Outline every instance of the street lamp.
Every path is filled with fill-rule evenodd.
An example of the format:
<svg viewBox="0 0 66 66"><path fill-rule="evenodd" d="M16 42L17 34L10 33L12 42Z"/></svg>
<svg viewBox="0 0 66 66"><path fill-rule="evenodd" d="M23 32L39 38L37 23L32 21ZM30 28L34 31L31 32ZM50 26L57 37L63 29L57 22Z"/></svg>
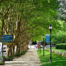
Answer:
<svg viewBox="0 0 66 66"><path fill-rule="evenodd" d="M44 34L43 36L43 57L44 55Z"/></svg>
<svg viewBox="0 0 66 66"><path fill-rule="evenodd" d="M40 42L40 54L41 52L41 40Z"/></svg>
<svg viewBox="0 0 66 66"><path fill-rule="evenodd" d="M49 60L51 63L52 59L52 55L51 52L52 54L51 45L51 35L52 25L49 25L50 33L50 60Z"/></svg>

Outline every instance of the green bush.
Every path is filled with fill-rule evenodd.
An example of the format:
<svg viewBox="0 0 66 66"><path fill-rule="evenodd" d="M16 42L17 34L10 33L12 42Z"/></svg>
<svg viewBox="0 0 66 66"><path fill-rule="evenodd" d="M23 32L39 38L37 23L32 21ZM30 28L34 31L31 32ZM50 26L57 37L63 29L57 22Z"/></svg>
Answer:
<svg viewBox="0 0 66 66"><path fill-rule="evenodd" d="M50 45L50 41L49 43L46 44Z"/></svg>
<svg viewBox="0 0 66 66"><path fill-rule="evenodd" d="M57 33L52 34L51 37L53 43L55 44L62 43L66 43L66 32L62 31L57 31Z"/></svg>
<svg viewBox="0 0 66 66"><path fill-rule="evenodd" d="M19 53L17 54L16 52L15 57L18 57L22 55Z"/></svg>
<svg viewBox="0 0 66 66"><path fill-rule="evenodd" d="M50 42L47 42L47 45L50 45ZM56 44L52 42L51 42L52 45Z"/></svg>
<svg viewBox="0 0 66 66"><path fill-rule="evenodd" d="M4 62L0 62L0 65L4 65L5 63Z"/></svg>
<svg viewBox="0 0 66 66"><path fill-rule="evenodd" d="M3 57L5 61L9 61L13 60L13 56L5 57L6 56Z"/></svg>
<svg viewBox="0 0 66 66"><path fill-rule="evenodd" d="M23 53L19 53L17 54L16 52L15 57L18 57L26 53L26 51L21 52Z"/></svg>
<svg viewBox="0 0 66 66"><path fill-rule="evenodd" d="M24 51L20 54L22 55L26 53L26 51Z"/></svg>
<svg viewBox="0 0 66 66"><path fill-rule="evenodd" d="M56 44L55 48L58 49L66 49L66 43L61 43L63 44Z"/></svg>

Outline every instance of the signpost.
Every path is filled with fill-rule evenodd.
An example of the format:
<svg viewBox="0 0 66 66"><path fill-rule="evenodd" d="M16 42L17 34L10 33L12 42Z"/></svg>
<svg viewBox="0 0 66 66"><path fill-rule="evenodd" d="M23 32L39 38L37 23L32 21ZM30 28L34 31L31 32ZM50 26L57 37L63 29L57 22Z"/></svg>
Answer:
<svg viewBox="0 0 66 66"><path fill-rule="evenodd" d="M2 43L0 41L0 53L2 50Z"/></svg>
<svg viewBox="0 0 66 66"><path fill-rule="evenodd" d="M2 43L0 43L0 52L1 52L1 58L0 58L0 61L5 62L3 58L3 44L7 45L12 44L13 41L13 38L12 35L4 35L2 36L1 41ZM3 43L3 44L2 44Z"/></svg>
<svg viewBox="0 0 66 66"><path fill-rule="evenodd" d="M10 35L3 35L1 41L3 44L11 44L13 41L13 37Z"/></svg>
<svg viewBox="0 0 66 66"><path fill-rule="evenodd" d="M3 62L3 51L2 53L3 49L3 46L1 42L0 43L0 62Z"/></svg>
<svg viewBox="0 0 66 66"><path fill-rule="evenodd" d="M50 34L46 34L46 42L50 42Z"/></svg>

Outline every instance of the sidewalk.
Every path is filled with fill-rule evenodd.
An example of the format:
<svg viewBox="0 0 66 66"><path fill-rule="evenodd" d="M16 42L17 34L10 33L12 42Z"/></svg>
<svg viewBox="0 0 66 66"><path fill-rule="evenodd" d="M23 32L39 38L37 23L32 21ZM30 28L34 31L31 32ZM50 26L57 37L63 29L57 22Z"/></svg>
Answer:
<svg viewBox="0 0 66 66"><path fill-rule="evenodd" d="M25 53L26 54L21 56L21 57L14 59L12 60L14 61L7 61L4 63L6 64L1 66L42 66L37 54L37 49L35 48L31 48Z"/></svg>

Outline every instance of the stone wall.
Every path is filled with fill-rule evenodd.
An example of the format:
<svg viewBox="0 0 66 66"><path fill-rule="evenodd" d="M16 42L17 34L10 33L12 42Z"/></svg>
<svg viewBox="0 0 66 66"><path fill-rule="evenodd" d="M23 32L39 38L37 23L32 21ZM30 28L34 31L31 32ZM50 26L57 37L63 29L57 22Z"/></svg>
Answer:
<svg viewBox="0 0 66 66"><path fill-rule="evenodd" d="M66 50L65 52L61 52L54 50L51 51L54 52L56 54L60 55L64 57L66 57ZM44 48L49 51L51 50L46 48Z"/></svg>

